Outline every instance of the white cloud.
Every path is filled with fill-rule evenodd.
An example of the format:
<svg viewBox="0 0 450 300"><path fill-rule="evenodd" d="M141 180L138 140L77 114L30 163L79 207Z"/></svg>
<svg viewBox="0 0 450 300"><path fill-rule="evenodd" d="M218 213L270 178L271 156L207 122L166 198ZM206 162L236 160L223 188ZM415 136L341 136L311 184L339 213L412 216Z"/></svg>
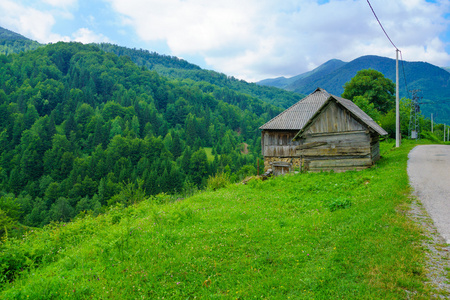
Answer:
<svg viewBox="0 0 450 300"><path fill-rule="evenodd" d="M371 54L394 57L395 52L376 21L366 1L342 0L333 0L321 5L309 0L289 1L265 0L108 0L114 9L122 15L126 24L134 27L141 39L148 41L164 40L174 55L182 56L191 55L203 55L207 63L216 70L242 78L253 80L282 75L295 75L319 65L329 59L336 58L348 61L363 55ZM450 2L443 0L437 3L429 3L424 0L403 0L399 1L382 0L371 3L386 30L396 44L401 49L405 60L422 60L439 65L449 65L450 57L445 50L446 44L439 39L439 34L447 29L449 23L441 15L449 10Z"/></svg>
<svg viewBox="0 0 450 300"><path fill-rule="evenodd" d="M101 34L97 34L90 30L90 29L85 28L81 28L75 32L72 36L74 41L80 42L85 44L92 43L110 42L110 40L105 36Z"/></svg>
<svg viewBox="0 0 450 300"><path fill-rule="evenodd" d="M78 0L44 0L42 1L55 7L61 8L61 10L45 10L41 7L38 9L8 0L0 0L0 10L4 13L0 25L12 30L18 32L27 37L42 43L46 43L62 41L76 41L84 43L99 42L109 42L110 40L104 35L95 33L91 30L87 28L81 28L75 31L71 37L54 33L54 27L56 23L55 15L62 16L65 20L74 18L67 8L76 4ZM94 17L88 16L92 19Z"/></svg>
<svg viewBox="0 0 450 300"><path fill-rule="evenodd" d="M20 33L25 36L43 43L63 40L67 40L67 37L52 33L51 30L55 23L55 19L51 13L38 10L34 8L25 6L9 0L0 0L0 10L2 13L2 17L0 24L4 27Z"/></svg>
<svg viewBox="0 0 450 300"><path fill-rule="evenodd" d="M235 48L246 45L253 32L250 16L255 12L253 1L221 0L212 2L207 0L191 0L187 1L177 0L132 0L120 1L111 1L114 8L119 12L127 17L127 22L135 27L138 34L145 40L166 40L169 46L174 52L193 53L218 50L233 44ZM236 9L237 5L241 9Z"/></svg>

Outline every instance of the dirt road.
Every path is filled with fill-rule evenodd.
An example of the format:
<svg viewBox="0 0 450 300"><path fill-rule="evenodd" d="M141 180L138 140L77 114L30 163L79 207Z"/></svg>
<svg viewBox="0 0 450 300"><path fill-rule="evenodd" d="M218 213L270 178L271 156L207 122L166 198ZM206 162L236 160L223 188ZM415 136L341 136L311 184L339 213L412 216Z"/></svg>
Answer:
<svg viewBox="0 0 450 300"><path fill-rule="evenodd" d="M414 148L409 154L408 167L407 171L410 179L410 183L414 190L415 195L419 198L428 213L433 220L436 227L441 236L445 239L447 243L450 243L450 146L440 145L422 145Z"/></svg>

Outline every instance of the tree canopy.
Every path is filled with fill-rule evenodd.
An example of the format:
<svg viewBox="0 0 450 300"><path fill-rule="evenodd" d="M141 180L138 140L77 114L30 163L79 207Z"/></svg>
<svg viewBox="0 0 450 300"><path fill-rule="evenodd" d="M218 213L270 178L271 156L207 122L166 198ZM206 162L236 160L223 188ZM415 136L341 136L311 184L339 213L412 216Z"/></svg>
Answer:
<svg viewBox="0 0 450 300"><path fill-rule="evenodd" d="M354 101L355 97L361 96L367 99L369 103L373 103L375 109L384 114L394 107L395 101L395 84L389 79L384 76L381 72L371 69L359 70L356 75L348 82L344 86L344 92L341 97Z"/></svg>

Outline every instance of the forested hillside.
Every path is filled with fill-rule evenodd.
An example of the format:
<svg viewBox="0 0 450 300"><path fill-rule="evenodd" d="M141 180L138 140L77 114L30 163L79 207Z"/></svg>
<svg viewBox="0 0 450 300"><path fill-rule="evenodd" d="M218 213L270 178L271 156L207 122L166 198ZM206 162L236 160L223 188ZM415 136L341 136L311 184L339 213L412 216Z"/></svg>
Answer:
<svg viewBox="0 0 450 300"><path fill-rule="evenodd" d="M37 42L29 39L21 35L6 29L0 27L0 54L20 53L21 52L35 49L42 45Z"/></svg>
<svg viewBox="0 0 450 300"><path fill-rule="evenodd" d="M142 197L160 193L185 194L193 189L205 187L207 177L223 171L233 181L256 172L256 163L260 153L260 139L258 127L282 110L244 94L204 82L197 83L191 80L169 80L132 62L128 57L103 52L97 46L74 43L57 43L24 53L0 56L0 185L2 192L0 212L7 215L10 221L18 220L25 225L40 226L56 220L67 221L82 211L91 210L98 213L105 206L119 202L126 205Z"/></svg>
<svg viewBox="0 0 450 300"><path fill-rule="evenodd" d="M134 62L139 65L154 71L163 76L175 79L190 79L197 82L201 81L216 85L216 86L230 89L256 97L270 104L284 108L287 108L302 99L305 95L287 91L269 86L263 86L230 77L224 74L209 70L205 70L184 60L171 56L163 55L145 50L132 49L106 43L95 44L104 51L113 53L122 56L128 56ZM311 93L311 90L305 94Z"/></svg>

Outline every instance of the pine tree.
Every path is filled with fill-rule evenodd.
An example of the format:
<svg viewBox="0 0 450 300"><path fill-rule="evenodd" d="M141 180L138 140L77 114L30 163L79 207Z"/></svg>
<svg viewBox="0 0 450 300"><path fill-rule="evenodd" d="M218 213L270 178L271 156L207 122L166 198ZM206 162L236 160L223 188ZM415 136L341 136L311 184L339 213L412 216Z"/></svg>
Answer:
<svg viewBox="0 0 450 300"><path fill-rule="evenodd" d="M27 110L24 116L24 125L25 129L27 129L31 128L31 127L39 117L39 115L34 105L30 104L29 106L28 104Z"/></svg>
<svg viewBox="0 0 450 300"><path fill-rule="evenodd" d="M181 156L183 150L181 140L177 132L175 131L173 135L172 144L172 146L170 150L173 155L175 159Z"/></svg>
<svg viewBox="0 0 450 300"><path fill-rule="evenodd" d="M202 183L206 182L206 177L208 173L208 164L206 152L205 153L204 149L200 149L192 154L191 161L190 159L189 174L190 174L193 181L197 186L201 188L204 184Z"/></svg>

